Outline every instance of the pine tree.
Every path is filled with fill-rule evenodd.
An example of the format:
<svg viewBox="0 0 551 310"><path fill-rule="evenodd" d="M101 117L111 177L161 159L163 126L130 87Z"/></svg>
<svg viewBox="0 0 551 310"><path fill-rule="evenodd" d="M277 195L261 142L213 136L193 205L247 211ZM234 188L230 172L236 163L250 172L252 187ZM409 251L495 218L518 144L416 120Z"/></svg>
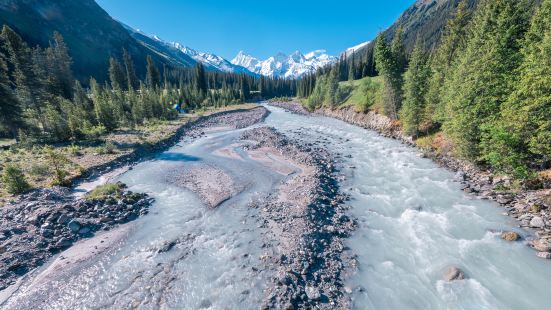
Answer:
<svg viewBox="0 0 551 310"><path fill-rule="evenodd" d="M442 99L445 78L451 74L451 67L459 52L464 49L467 39L467 26L470 20L470 13L467 7L467 0L462 0L459 4L453 16L448 22L443 34L440 44L432 56L431 63L431 77L429 81L427 96L427 105L425 113L425 122L424 127L430 128L445 121L449 115L446 112L446 106Z"/></svg>
<svg viewBox="0 0 551 310"><path fill-rule="evenodd" d="M403 42L403 29L400 25L396 30L393 37L390 47L392 55L394 59L396 68L396 73L401 75L405 72L407 65L407 57L405 49L405 46Z"/></svg>
<svg viewBox="0 0 551 310"><path fill-rule="evenodd" d="M76 109L82 111L81 114L82 115L83 127L90 126L95 124L95 120L93 104L89 98L87 93L78 80L76 80L74 85L73 96L73 102Z"/></svg>
<svg viewBox="0 0 551 310"><path fill-rule="evenodd" d="M110 65L109 66L109 75L111 86L114 90L124 90L127 86L128 84L122 67L119 62L112 57L111 57L109 61Z"/></svg>
<svg viewBox="0 0 551 310"><path fill-rule="evenodd" d="M498 115L502 105L507 99L515 83L516 75L515 71L521 60L520 43L527 27L527 10L525 1L509 0L484 0L474 17L469 40L466 49L460 56L454 68L454 72L446 87L447 92L444 98L449 104L450 121L444 123L444 129L447 135L453 139L459 155L472 159L481 159L481 150L480 145L484 128L491 128L496 115Z"/></svg>
<svg viewBox="0 0 551 310"><path fill-rule="evenodd" d="M153 60L151 56L149 54L147 57L147 61L146 86L149 88L156 88L160 86L160 73Z"/></svg>
<svg viewBox="0 0 551 310"><path fill-rule="evenodd" d="M72 98L73 83L74 79L71 67L72 65L72 60L65 42L62 36L59 32L55 31L53 35L52 41L50 41L50 46L45 50L48 70L48 82L52 94L66 98Z"/></svg>
<svg viewBox="0 0 551 310"><path fill-rule="evenodd" d="M423 121L423 114L426 104L425 97L427 90L427 85L430 72L427 63L427 58L424 52L423 46L418 36L412 53L410 62L404 78L404 99L402 107L400 111L400 118L402 122L405 133L412 136L417 136L421 128Z"/></svg>
<svg viewBox="0 0 551 310"><path fill-rule="evenodd" d="M45 102L44 86L41 80L36 76L31 51L27 45L17 33L4 24L2 31L2 37L5 44L5 47L9 54L10 62L14 68L13 76L16 84L16 93L27 115L37 120L34 125L39 126L43 125L43 121L40 116L43 109L43 102Z"/></svg>
<svg viewBox="0 0 551 310"><path fill-rule="evenodd" d="M127 90L134 90L138 89L139 85L139 81L136 74L135 70L134 63L130 55L126 49L123 49L123 56L124 64L126 72L126 80L128 84L127 86Z"/></svg>
<svg viewBox="0 0 551 310"><path fill-rule="evenodd" d="M92 78L90 82L92 98L96 119L98 124L104 126L108 131L115 129L117 126L117 120L114 114L114 110L109 101L109 97L98 83Z"/></svg>
<svg viewBox="0 0 551 310"><path fill-rule="evenodd" d="M196 88L199 93L203 95L203 96L207 94L207 83L205 77L205 73L204 66L200 63L198 63L195 68L194 75L194 83Z"/></svg>
<svg viewBox="0 0 551 310"><path fill-rule="evenodd" d="M18 130L24 126L20 104L11 87L8 78L7 66L4 60L5 56L0 53L0 126L6 128L1 128L9 131L16 140L18 137Z"/></svg>
<svg viewBox="0 0 551 310"><path fill-rule="evenodd" d="M528 165L533 164L543 167L551 163L551 0L543 0L533 19L529 30L523 43L522 53L523 59L522 64L516 74L521 78L515 85L514 91L502 107L501 117L494 123L483 144L486 157L493 166L499 170L514 174L518 177L526 177L528 173Z"/></svg>
<svg viewBox="0 0 551 310"><path fill-rule="evenodd" d="M376 42L375 51L376 65L378 70L384 81L384 114L393 119L398 119L398 112L402 98L402 87L403 83L401 69L397 60L390 46L385 41L383 36L379 35ZM395 49L400 50L399 45L400 40L395 40Z"/></svg>

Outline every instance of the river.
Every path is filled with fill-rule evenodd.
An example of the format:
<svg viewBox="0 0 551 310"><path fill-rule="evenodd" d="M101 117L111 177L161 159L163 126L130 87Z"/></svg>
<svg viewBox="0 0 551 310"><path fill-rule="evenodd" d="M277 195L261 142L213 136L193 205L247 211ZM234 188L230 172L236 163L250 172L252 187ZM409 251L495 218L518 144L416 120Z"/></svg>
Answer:
<svg viewBox="0 0 551 310"><path fill-rule="evenodd" d="M526 235L496 204L466 195L453 180L453 173L439 167L429 159L421 158L415 149L367 130L333 119L292 114L269 106L271 113L264 123L293 138L304 141L322 140L327 148L341 159L342 190L352 196L350 213L360 224L347 244L359 261L358 271L345 282L351 290L354 309L547 309L551 303L551 296L548 292L551 276L551 264L539 258L522 242L510 243L500 239L499 231L513 230ZM112 308L175 309L258 309L273 271L261 269L260 259L266 250L262 239L263 229L255 210L247 205L269 194L284 177L248 158L234 142L243 130L221 130L192 141L184 140L156 158L139 164L119 177L131 190L146 192L156 199L150 214L135 221L130 234L113 247L59 280L34 287L32 274L2 307L10 309L31 307L49 309ZM194 193L175 185L167 176L184 166L207 165L222 169L239 183L241 190L216 208L206 208ZM453 282L442 281L443 274L448 266L456 266L465 272L467 279ZM215 151L228 148L241 157L222 156ZM48 269L48 264L36 272Z"/></svg>

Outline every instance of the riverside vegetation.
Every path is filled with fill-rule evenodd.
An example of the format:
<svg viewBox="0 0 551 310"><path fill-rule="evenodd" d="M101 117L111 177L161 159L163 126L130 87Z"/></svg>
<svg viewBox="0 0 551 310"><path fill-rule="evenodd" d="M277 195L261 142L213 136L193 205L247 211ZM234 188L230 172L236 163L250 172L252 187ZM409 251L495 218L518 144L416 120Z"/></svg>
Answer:
<svg viewBox="0 0 551 310"><path fill-rule="evenodd" d="M67 185L70 179L81 174L92 165L114 159L136 147L155 143L190 119L179 115L178 111L185 111L189 115L202 115L206 112L223 109L227 106L242 108L238 105L254 98L293 95L294 82L279 79L215 72L207 72L201 64L192 69L170 68L164 65L161 71L151 57L147 57L146 76L140 79L130 54L123 50L123 60L109 58L109 80L105 82L96 81L93 77L88 81L75 80L71 69L72 59L62 36L55 32L48 47L29 47L21 37L8 26L3 26L0 38L0 137L13 139L11 145L0 151L0 166L3 186L0 195L19 194L34 186L57 185Z"/></svg>
<svg viewBox="0 0 551 310"><path fill-rule="evenodd" d="M489 167L497 173L510 175L531 187L548 186L551 160L551 1L482 0L474 7L467 1L461 1L447 24L438 44L429 50L423 40L418 39L411 52L407 54L399 23L390 41L381 34L377 39L373 50L367 50L364 55L353 55L300 81L297 87L298 95L309 110L324 107L336 108L354 104L357 111L366 112L371 110L385 115L400 125L404 133L413 137L420 146L432 148L439 152L447 152L476 164Z"/></svg>

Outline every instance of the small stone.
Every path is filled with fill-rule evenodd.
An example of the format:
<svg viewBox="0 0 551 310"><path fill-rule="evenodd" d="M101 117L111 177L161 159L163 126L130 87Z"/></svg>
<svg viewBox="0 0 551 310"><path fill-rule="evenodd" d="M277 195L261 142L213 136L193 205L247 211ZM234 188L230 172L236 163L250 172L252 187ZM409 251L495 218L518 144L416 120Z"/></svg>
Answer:
<svg viewBox="0 0 551 310"><path fill-rule="evenodd" d="M545 223L542 217L537 216L533 218L532 219L530 222L530 226L536 228L541 228L545 227Z"/></svg>
<svg viewBox="0 0 551 310"><path fill-rule="evenodd" d="M504 240L509 241L516 241L521 238L520 237L518 233L514 232L504 232L501 234L501 238Z"/></svg>
<svg viewBox="0 0 551 310"><path fill-rule="evenodd" d="M545 259L551 259L551 252L539 252L535 255L538 257Z"/></svg>
<svg viewBox="0 0 551 310"><path fill-rule="evenodd" d="M317 300L321 298L321 294L318 289L315 288L310 286L306 286L305 289L306 294L310 300Z"/></svg>
<svg viewBox="0 0 551 310"><path fill-rule="evenodd" d="M510 203L512 200L512 198L506 196L500 195L497 198L497 202L500 204L504 205Z"/></svg>
<svg viewBox="0 0 551 310"><path fill-rule="evenodd" d="M455 180L460 181L465 181L466 177L466 175L463 171L459 171L455 174L454 178Z"/></svg>
<svg viewBox="0 0 551 310"><path fill-rule="evenodd" d="M463 280L465 277L464 273L459 269L459 268L451 266L453 267L449 267L444 275L444 280L449 282L459 280Z"/></svg>
<svg viewBox="0 0 551 310"><path fill-rule="evenodd" d="M59 218L57 219L57 223L60 224L64 225L65 224L69 222L70 220L69 216L68 216L65 214L61 214Z"/></svg>
<svg viewBox="0 0 551 310"><path fill-rule="evenodd" d="M72 245L72 241L70 239L66 238L61 238L56 244L57 247L64 248L68 247Z"/></svg>
<svg viewBox="0 0 551 310"><path fill-rule="evenodd" d="M91 229L88 227L84 227L82 228L77 232L80 234L87 234L91 232Z"/></svg>
<svg viewBox="0 0 551 310"><path fill-rule="evenodd" d="M532 246L538 251L543 252L550 252L551 250L551 243L546 239L540 239L532 242Z"/></svg>
<svg viewBox="0 0 551 310"><path fill-rule="evenodd" d="M81 227L81 225L79 221L75 220L71 220L68 224L68 226L73 233L75 233L79 231Z"/></svg>
<svg viewBox="0 0 551 310"><path fill-rule="evenodd" d="M52 237L54 234L53 230L45 228L42 228L40 231L40 233L43 237L48 238Z"/></svg>

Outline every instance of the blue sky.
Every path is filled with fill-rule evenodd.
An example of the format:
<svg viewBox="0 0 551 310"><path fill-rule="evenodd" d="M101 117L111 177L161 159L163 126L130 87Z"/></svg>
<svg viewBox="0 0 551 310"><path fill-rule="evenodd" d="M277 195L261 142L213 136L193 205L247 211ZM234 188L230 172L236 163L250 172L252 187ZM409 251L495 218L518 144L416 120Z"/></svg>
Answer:
<svg viewBox="0 0 551 310"><path fill-rule="evenodd" d="M154 34L165 40L178 42L198 50L217 54L230 60L241 50L259 58L266 58L280 52L288 54L298 49L304 53L319 49L324 49L334 56L347 48L372 39L382 30L391 25L414 0L386 0L308 1L295 0L259 1L247 0L233 1L207 0L96 0L111 16L131 26L150 34Z"/></svg>

